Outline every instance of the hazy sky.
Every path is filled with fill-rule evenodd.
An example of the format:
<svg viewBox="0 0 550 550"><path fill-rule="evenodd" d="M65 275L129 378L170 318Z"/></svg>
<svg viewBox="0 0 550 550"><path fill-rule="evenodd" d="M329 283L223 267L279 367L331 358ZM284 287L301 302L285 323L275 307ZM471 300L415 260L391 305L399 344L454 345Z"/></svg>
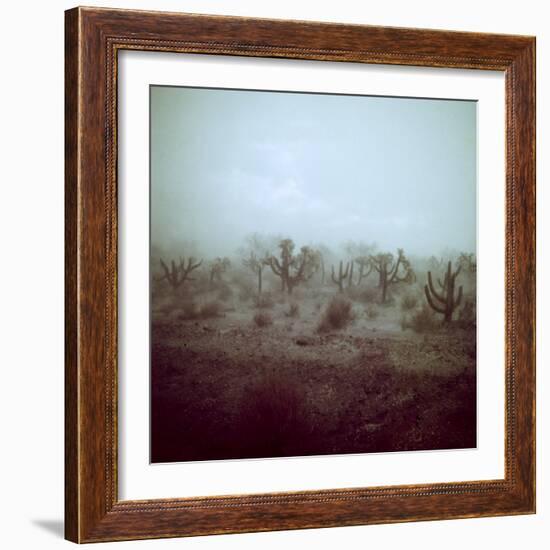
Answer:
<svg viewBox="0 0 550 550"><path fill-rule="evenodd" d="M374 241L382 248L402 247L411 254L436 254L445 248L476 251L476 102L205 89L155 86L151 88L151 216L153 245L172 247L182 241L196 241L204 256L231 255L249 233L281 234L293 238L297 245L323 242L332 248L348 240Z"/></svg>

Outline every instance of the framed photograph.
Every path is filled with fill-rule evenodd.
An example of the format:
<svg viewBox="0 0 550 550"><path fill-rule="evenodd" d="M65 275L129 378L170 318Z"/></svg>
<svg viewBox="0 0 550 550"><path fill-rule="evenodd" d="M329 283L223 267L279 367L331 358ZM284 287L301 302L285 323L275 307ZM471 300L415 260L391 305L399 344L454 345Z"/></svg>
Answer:
<svg viewBox="0 0 550 550"><path fill-rule="evenodd" d="M535 41L534 37L75 7L66 12L66 536L75 543L535 513Z"/></svg>

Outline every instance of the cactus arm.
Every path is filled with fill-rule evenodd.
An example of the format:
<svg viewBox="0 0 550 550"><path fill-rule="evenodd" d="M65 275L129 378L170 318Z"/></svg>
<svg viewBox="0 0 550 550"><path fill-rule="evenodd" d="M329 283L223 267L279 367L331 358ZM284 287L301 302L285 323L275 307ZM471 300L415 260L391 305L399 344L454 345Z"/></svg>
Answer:
<svg viewBox="0 0 550 550"><path fill-rule="evenodd" d="M405 270L404 274L402 276L396 275L392 281L393 282L409 282L410 280L410 276L411 272L414 276L414 273L410 267L406 269L404 265Z"/></svg>
<svg viewBox="0 0 550 550"><path fill-rule="evenodd" d="M300 257L300 264L299 264L296 272L293 276L289 275L289 281L293 284L297 283L303 279L305 269L307 261L308 255L307 251L302 250L302 253ZM297 258L292 260L292 265L296 266Z"/></svg>
<svg viewBox="0 0 550 550"><path fill-rule="evenodd" d="M161 276L157 276L153 277L153 280L160 282L164 280L167 280L167 275L168 271L167 270L166 265L161 259L161 264L164 264L163 267L164 274Z"/></svg>
<svg viewBox="0 0 550 550"><path fill-rule="evenodd" d="M278 258L272 257L267 260L268 264L271 268L274 274L281 276L282 274L282 269L281 265L277 259Z"/></svg>
<svg viewBox="0 0 550 550"><path fill-rule="evenodd" d="M373 256L371 256L372 264L373 267L379 274L381 269L380 265L380 262Z"/></svg>
<svg viewBox="0 0 550 550"><path fill-rule="evenodd" d="M359 282L361 282L364 278L368 277L373 270L373 263L370 261L364 258L360 258L355 260L358 264L360 266L359 269ZM369 270L365 271L365 269L367 266Z"/></svg>
<svg viewBox="0 0 550 550"><path fill-rule="evenodd" d="M442 303L444 304L446 303L446 299L435 290L433 283L432 276L430 271L428 271L428 285L432 295L438 300Z"/></svg>
<svg viewBox="0 0 550 550"><path fill-rule="evenodd" d="M427 300L429 304L435 311L439 313L444 314L446 313L446 309L444 307L440 306L439 306L433 301L428 288L428 285L424 285L424 289Z"/></svg>
<svg viewBox="0 0 550 550"><path fill-rule="evenodd" d="M202 265L202 260L194 264L194 258L190 257L187 262L187 266L185 268L183 261L181 264L181 277L178 281L176 272L175 274L175 278L174 282L176 287L188 280L193 281L189 276L192 271L196 269Z"/></svg>
<svg viewBox="0 0 550 550"><path fill-rule="evenodd" d="M202 265L202 260L196 263L193 263L194 259L193 258L189 258L187 264L187 268L186 266L183 270L184 275L186 276L192 271L196 269Z"/></svg>
<svg viewBox="0 0 550 550"><path fill-rule="evenodd" d="M400 254L393 268L394 269L390 268L389 282L395 282L397 279L397 275L401 262L402 258Z"/></svg>
<svg viewBox="0 0 550 550"><path fill-rule="evenodd" d="M343 274L340 275L341 278L344 279L348 277L349 271L349 263L350 262L346 263L346 267L343 273Z"/></svg>
<svg viewBox="0 0 550 550"><path fill-rule="evenodd" d="M463 288L461 285L458 290L458 294L456 299L454 302L453 306L453 310L459 306L462 300L463 294Z"/></svg>
<svg viewBox="0 0 550 550"><path fill-rule="evenodd" d="M336 279L335 274L334 266L332 264L331 269L331 278L334 284L339 284L338 280Z"/></svg>
<svg viewBox="0 0 550 550"><path fill-rule="evenodd" d="M161 266L164 272L164 275L156 280L162 281L163 280L168 280L169 282L169 273L170 275L169 269L166 263L161 259L160 260Z"/></svg>

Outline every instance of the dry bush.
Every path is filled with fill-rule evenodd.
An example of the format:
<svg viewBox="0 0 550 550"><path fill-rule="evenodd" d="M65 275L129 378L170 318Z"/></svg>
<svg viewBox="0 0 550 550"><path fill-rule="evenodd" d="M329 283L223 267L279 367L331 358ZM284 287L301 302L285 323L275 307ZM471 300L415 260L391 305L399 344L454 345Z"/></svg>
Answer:
<svg viewBox="0 0 550 550"><path fill-rule="evenodd" d="M274 456L279 456L298 452L307 440L311 433L311 429L303 386L296 380L286 375L273 373L267 375L247 389L243 393L235 424L239 427L237 446L242 447L246 455L251 457Z"/></svg>
<svg viewBox="0 0 550 550"><path fill-rule="evenodd" d="M400 302L400 306L402 311L412 311L417 307L418 303L418 297L413 294L408 293L403 295Z"/></svg>
<svg viewBox="0 0 550 550"><path fill-rule="evenodd" d="M270 309L274 307L275 303L273 297L270 292L266 292L259 295L254 296L253 301L255 307L261 309Z"/></svg>
<svg viewBox="0 0 550 550"><path fill-rule="evenodd" d="M195 302L191 301L186 301L182 303L180 313L178 316L178 320L188 320L197 319L200 313L200 309Z"/></svg>
<svg viewBox="0 0 550 550"><path fill-rule="evenodd" d="M262 328L269 326L273 324L273 319L271 315L267 312L263 311L259 311L254 315L253 320L257 327Z"/></svg>
<svg viewBox="0 0 550 550"><path fill-rule="evenodd" d="M409 316L403 316L401 323L402 331L409 328L418 333L430 332L438 329L441 325L431 308L425 303L421 309L416 311Z"/></svg>
<svg viewBox="0 0 550 550"><path fill-rule="evenodd" d="M294 302L289 305L288 311L284 314L288 317L295 318L299 317L300 311L299 304L295 302Z"/></svg>
<svg viewBox="0 0 550 550"><path fill-rule="evenodd" d="M325 332L334 329L341 329L346 327L355 317L353 313L352 305L351 301L340 296L334 296L331 300L323 312L318 328L318 332Z"/></svg>
<svg viewBox="0 0 550 550"><path fill-rule="evenodd" d="M375 319L379 316L379 309L375 304L371 304L365 307L365 313L367 317L367 318L372 320Z"/></svg>

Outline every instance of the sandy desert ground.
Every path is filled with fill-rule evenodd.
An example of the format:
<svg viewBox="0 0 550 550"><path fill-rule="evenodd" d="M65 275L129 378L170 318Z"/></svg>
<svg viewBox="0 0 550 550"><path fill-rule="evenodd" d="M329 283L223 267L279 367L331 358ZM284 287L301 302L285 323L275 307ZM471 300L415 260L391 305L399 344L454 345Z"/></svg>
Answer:
<svg viewBox="0 0 550 550"><path fill-rule="evenodd" d="M438 449L476 447L476 334L474 321L457 312L452 323L442 323L441 315L429 310L423 291L425 275L412 284L399 283L392 287L386 303L381 304L375 277L341 292L330 280L321 284L317 279L296 287L291 295L280 290L276 278L267 276L260 301L250 278L239 269L213 282L204 277L177 292L160 283L153 286L151 339L152 411L152 462L158 462ZM344 320L325 321L332 301L344 306Z"/></svg>

